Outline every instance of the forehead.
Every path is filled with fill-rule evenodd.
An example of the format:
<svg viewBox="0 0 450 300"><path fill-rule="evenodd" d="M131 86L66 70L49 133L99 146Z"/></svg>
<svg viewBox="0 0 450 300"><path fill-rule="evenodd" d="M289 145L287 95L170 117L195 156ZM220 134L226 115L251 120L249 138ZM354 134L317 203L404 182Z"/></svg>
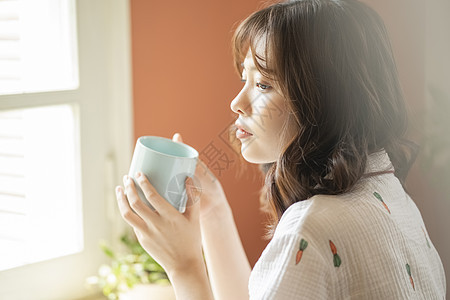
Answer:
<svg viewBox="0 0 450 300"><path fill-rule="evenodd" d="M266 53L265 54L266 46L266 39L265 37L261 37L256 39L255 38L254 44L257 62L264 68L266 67L266 57L265 59ZM248 49L243 63L248 66L255 66L253 58L253 53L250 47Z"/></svg>
<svg viewBox="0 0 450 300"><path fill-rule="evenodd" d="M249 66L254 67L255 65L253 59L251 50L249 49L247 52L246 56L242 64L241 64L244 68L244 64L246 66Z"/></svg>

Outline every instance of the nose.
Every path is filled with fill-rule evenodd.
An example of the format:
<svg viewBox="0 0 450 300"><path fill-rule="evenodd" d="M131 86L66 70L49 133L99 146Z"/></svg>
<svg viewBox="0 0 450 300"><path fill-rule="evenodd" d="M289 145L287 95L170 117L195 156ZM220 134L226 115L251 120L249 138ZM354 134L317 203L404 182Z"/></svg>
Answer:
<svg viewBox="0 0 450 300"><path fill-rule="evenodd" d="M245 91L245 86L239 93L232 101L230 105L231 110L235 113L241 115L246 116L250 116L251 114L251 107L249 98Z"/></svg>

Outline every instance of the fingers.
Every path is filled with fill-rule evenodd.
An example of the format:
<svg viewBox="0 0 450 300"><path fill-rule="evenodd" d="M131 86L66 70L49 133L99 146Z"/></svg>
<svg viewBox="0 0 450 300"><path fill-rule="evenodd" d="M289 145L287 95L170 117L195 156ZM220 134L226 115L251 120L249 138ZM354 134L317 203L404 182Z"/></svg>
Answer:
<svg viewBox="0 0 450 300"><path fill-rule="evenodd" d="M185 181L186 192L188 196L188 198L187 205L191 205L199 201L202 193L202 191L201 187L196 185L193 180L192 177L187 177Z"/></svg>
<svg viewBox="0 0 450 300"><path fill-rule="evenodd" d="M129 224L133 227L138 229L139 230L147 230L147 227L145 222L134 212L133 211L130 206L122 188L122 187L118 186L117 188L116 186L116 196L118 203L119 210L123 219Z"/></svg>
<svg viewBox="0 0 450 300"><path fill-rule="evenodd" d="M146 198L149 202L156 210L160 215L169 215L178 212L167 200L162 197L148 180L145 175L140 172L136 173L136 179L144 194Z"/></svg>
<svg viewBox="0 0 450 300"><path fill-rule="evenodd" d="M152 211L140 198L136 190L134 182L129 176L124 176L124 183L128 200L129 205L142 219L147 220L153 220L158 214L158 212ZM148 201L148 197L147 198Z"/></svg>
<svg viewBox="0 0 450 300"><path fill-rule="evenodd" d="M185 182L186 188L186 192L188 196L187 207L186 205L186 210L183 214L189 219L198 219L199 213L199 200L201 193L201 189L195 186L191 177L187 177L186 181Z"/></svg>
<svg viewBox="0 0 450 300"><path fill-rule="evenodd" d="M181 135L182 134L177 133L176 132L173 136L172 140L177 142L181 142L182 143L183 141Z"/></svg>

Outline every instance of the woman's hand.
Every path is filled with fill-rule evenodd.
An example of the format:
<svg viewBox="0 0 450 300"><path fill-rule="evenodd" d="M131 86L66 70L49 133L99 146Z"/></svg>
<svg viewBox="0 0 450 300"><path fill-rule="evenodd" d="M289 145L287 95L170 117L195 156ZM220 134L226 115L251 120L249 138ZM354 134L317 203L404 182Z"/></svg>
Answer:
<svg viewBox="0 0 450 300"><path fill-rule="evenodd" d="M221 184L204 162L198 159L198 161L194 175L194 185L196 185L197 190L200 190L200 219L203 219L212 213L212 212L219 213L224 210L229 210L230 208L223 189ZM174 141L182 143L182 138L179 133L175 133L172 139Z"/></svg>
<svg viewBox="0 0 450 300"><path fill-rule="evenodd" d="M187 177L186 184L186 189L188 197L188 203L186 210L183 214L178 211L166 200L160 195L148 180L144 174L138 173L135 177L149 203L156 209L154 210L147 206L138 196L133 180L128 176L124 176L125 195L123 188L119 186L116 189L116 193L119 209L123 218L132 226L141 245L165 270L169 275L177 273L182 273L196 266L203 265L203 261L199 217L199 203L194 198L198 196L195 189L192 184L192 178Z"/></svg>
<svg viewBox="0 0 450 300"><path fill-rule="evenodd" d="M201 160L199 160L194 174L193 181L201 188L200 203L200 221L204 254L206 263L208 267L208 275L217 299L248 299L248 285L251 269L249 262L241 241L232 213L231 209L226 198L220 182ZM173 138L174 141L182 142L180 134L175 134ZM191 298L194 299L205 299L203 297Z"/></svg>

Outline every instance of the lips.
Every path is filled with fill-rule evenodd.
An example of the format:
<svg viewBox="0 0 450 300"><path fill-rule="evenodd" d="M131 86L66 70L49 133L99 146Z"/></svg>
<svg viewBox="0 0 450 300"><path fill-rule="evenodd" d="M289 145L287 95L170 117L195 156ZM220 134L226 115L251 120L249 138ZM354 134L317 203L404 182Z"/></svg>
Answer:
<svg viewBox="0 0 450 300"><path fill-rule="evenodd" d="M253 135L247 128L236 122L235 124L237 128L250 135Z"/></svg>

